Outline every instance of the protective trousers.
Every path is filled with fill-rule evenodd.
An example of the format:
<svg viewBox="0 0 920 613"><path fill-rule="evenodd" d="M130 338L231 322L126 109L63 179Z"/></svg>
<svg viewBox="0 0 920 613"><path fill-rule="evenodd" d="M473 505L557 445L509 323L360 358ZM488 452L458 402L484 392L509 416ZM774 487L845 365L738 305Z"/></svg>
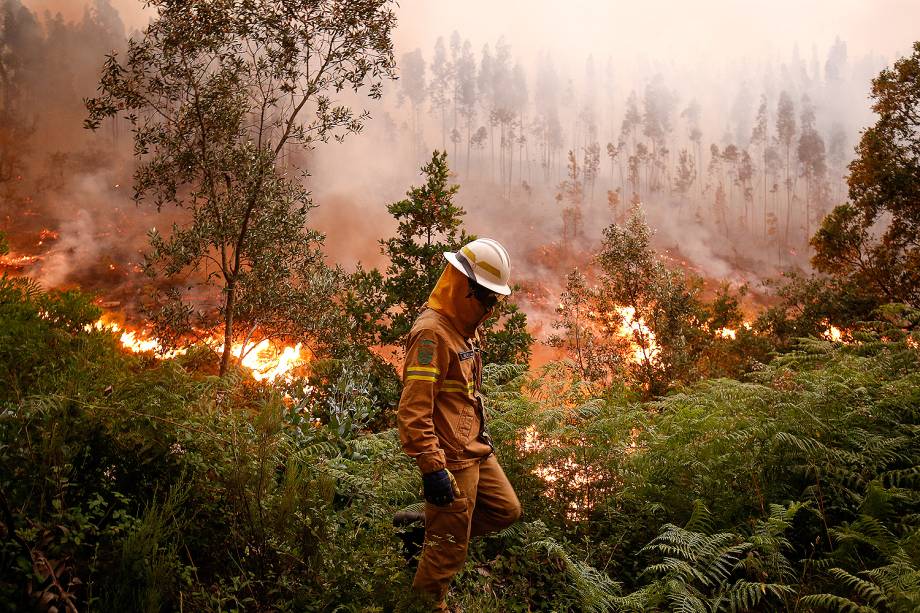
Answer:
<svg viewBox="0 0 920 613"><path fill-rule="evenodd" d="M471 466L451 471L454 475L461 494L452 503L440 507L427 502L425 508L425 542L413 584L414 589L432 595L438 604L438 610L447 611L444 601L451 579L462 567L465 562L470 538L501 530L518 520L521 514L521 507L515 492L493 453Z"/></svg>

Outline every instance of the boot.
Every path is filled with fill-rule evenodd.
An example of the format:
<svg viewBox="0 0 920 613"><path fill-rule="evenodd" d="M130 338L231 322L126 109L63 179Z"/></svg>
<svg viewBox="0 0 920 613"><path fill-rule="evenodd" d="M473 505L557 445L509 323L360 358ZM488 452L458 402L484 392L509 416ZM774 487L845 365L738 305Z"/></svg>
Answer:
<svg viewBox="0 0 920 613"><path fill-rule="evenodd" d="M397 533L403 544L403 554L409 567L418 565L418 558L423 546L425 530L424 525L424 514L416 511L399 511L394 515L393 524L398 529Z"/></svg>

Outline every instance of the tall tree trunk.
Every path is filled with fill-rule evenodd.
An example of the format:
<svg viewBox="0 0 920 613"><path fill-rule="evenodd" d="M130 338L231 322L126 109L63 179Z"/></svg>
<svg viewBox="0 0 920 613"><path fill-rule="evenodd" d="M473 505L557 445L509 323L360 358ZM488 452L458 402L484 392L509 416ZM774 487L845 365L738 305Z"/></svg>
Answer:
<svg viewBox="0 0 920 613"><path fill-rule="evenodd" d="M469 178L471 175L471 170L470 166L471 162L471 127L472 119L467 122L467 141L466 164L466 173Z"/></svg>
<svg viewBox="0 0 920 613"><path fill-rule="evenodd" d="M228 282L225 291L226 293L224 311L224 335L223 352L220 363L219 376L223 377L228 370L232 347L235 299L235 288L236 282L235 279Z"/></svg>
<svg viewBox="0 0 920 613"><path fill-rule="evenodd" d="M784 245L788 244L789 240L790 223L791 215L791 206L792 186L789 174L790 157L789 148L787 144L786 149L785 179L786 183L787 201L786 217L784 235L783 239Z"/></svg>

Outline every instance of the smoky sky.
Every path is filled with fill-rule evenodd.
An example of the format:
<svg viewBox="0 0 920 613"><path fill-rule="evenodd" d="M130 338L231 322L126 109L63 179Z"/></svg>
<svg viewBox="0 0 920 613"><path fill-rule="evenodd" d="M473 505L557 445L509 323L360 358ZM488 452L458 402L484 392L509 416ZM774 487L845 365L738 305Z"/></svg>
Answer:
<svg viewBox="0 0 920 613"><path fill-rule="evenodd" d="M548 0L403 0L398 4L399 28L396 37L397 52L419 47L430 48L438 36L446 36L456 29L480 46L504 36L513 47L526 54L547 50L577 59L593 53L597 58L611 55L624 61L640 57L686 63L745 57L751 59L782 52L798 45L806 56L812 45L826 49L837 36L846 40L853 55L875 53L890 59L907 52L917 36L917 25L920 21L920 2L913 0L653 0L638 2L618 0L571 0L565 4ZM119 11L129 31L142 28L150 17L140 0L112 0L112 5ZM78 15L90 0L24 0L24 4L32 9L59 11L69 18Z"/></svg>
<svg viewBox="0 0 920 613"><path fill-rule="evenodd" d="M908 53L919 34L920 0L717 0L571 1L564 4L542 0L401 0L396 10L399 22L394 36L395 54L404 77L409 75L405 55L416 52L423 58L429 85L437 40L449 41L453 32L470 44L477 67L487 44L494 54L502 45L510 47L510 67L520 64L526 80L528 122L534 120L541 68L552 65L558 90L563 131L560 158L570 149L581 154L586 144L577 118L585 106L594 105L600 147L617 139L627 99L636 94L640 102L659 78L672 104L674 154L688 143L682 110L698 104L703 156L696 166L702 182L710 144L747 146L761 94L770 104L771 134L779 92L788 91L799 112L806 94L817 111L817 127L829 144L833 129L840 128L846 153L851 155L860 130L872 121L868 97L871 78L897 57ZM555 197L561 174L534 183L523 193L519 166L513 198L502 196L495 184L483 181L492 157L492 140L474 156L473 170L446 137L443 122L427 100L419 107L420 134L412 136L411 106L403 94L411 79L385 84L383 101L349 100L373 114L364 133L318 149L309 157L310 184L317 207L311 223L327 234L327 253L342 265L381 265L378 240L392 234L395 225L384 205L402 198L408 186L419 183L419 168L434 148L451 149L450 165L462 187L457 202L467 210L467 230L512 244L518 262L558 239L561 220ZM651 202L648 212L662 248L677 246L710 278L727 278L740 267L738 252L750 257L756 248L745 241L732 245L703 224L688 229L661 202ZM20 0L37 14L61 12L66 20L79 20L93 0ZM129 33L141 30L153 15L140 0L109 0ZM111 197L111 185L130 183L129 166L98 183L109 191L81 189L104 205ZM842 40L845 74L830 80L826 62ZM601 203L613 179L605 160L598 198ZM74 96L71 123L79 131L82 109L79 96ZM488 125L488 109L479 107L473 130ZM95 78L85 78L77 92L89 96L96 87ZM842 165L837 164L831 180L841 194ZM592 235L594 240L609 220L598 214ZM547 285L564 277L558 269L546 273ZM526 270L533 276L541 260L535 255ZM88 224L70 224L85 235ZM95 135L99 148L107 145L102 135Z"/></svg>
<svg viewBox="0 0 920 613"><path fill-rule="evenodd" d="M466 0L460 3L447 0L407 0L400 3L398 45L431 47L438 35L448 35L454 28L481 45L503 36L516 49L528 54L544 49L576 59L592 54L599 59L611 55L626 62L639 56L667 62L688 63L768 56L799 46L806 56L812 45L826 49L837 36L847 41L853 55L876 53L889 58L906 53L917 36L917 25L920 21L920 3L915 0L647 0L641 2L572 0L566 4L545 0Z"/></svg>

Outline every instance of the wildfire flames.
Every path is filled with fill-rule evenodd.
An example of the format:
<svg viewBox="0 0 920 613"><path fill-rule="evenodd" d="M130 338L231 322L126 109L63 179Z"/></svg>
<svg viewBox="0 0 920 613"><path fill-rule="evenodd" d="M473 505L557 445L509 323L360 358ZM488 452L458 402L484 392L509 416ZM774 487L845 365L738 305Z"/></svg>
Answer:
<svg viewBox="0 0 920 613"><path fill-rule="evenodd" d="M831 325L829 322L825 322L828 327L826 331L822 335L825 339L834 342L843 342L843 334L841 330L835 326Z"/></svg>
<svg viewBox="0 0 920 613"><path fill-rule="evenodd" d="M579 495L568 494L571 500L566 516L574 520L584 519L594 505L591 488L597 484L599 475L593 472L590 466L577 462L572 458L565 458L552 465L540 464L532 472L547 484L547 494L555 497L557 484L583 493ZM523 452L532 453L543 451L554 445L554 441L544 436L533 426L528 426L518 444ZM640 450L637 443L640 432L637 427L630 430L631 443L621 451L628 456Z"/></svg>
<svg viewBox="0 0 920 613"><path fill-rule="evenodd" d="M633 360L637 363L655 359L659 350L653 331L649 330L642 318L636 318L635 308L629 307L616 307L615 311L621 320L619 331L622 336L631 340L633 352Z"/></svg>
<svg viewBox="0 0 920 613"><path fill-rule="evenodd" d="M654 361L660 351L654 333L648 327L641 317L636 317L635 309L631 307L619 306L613 310L602 314L595 312L590 313L591 317L602 320L605 330L614 331L620 336L630 342L631 353L628 355L631 361L638 364L648 361ZM729 340L737 340L737 330L729 328L720 328L714 331L717 336ZM753 325L749 322L743 322L744 328L750 330Z"/></svg>
<svg viewBox="0 0 920 613"><path fill-rule="evenodd" d="M305 364L307 360L301 343L291 346L277 345L266 339L265 338L245 353L241 362L243 366L250 370L253 377L258 381L273 382L280 378L287 378L294 369ZM244 348L242 344L234 344L231 349L231 354L238 358L243 354Z"/></svg>
<svg viewBox="0 0 920 613"><path fill-rule="evenodd" d="M588 472L587 467L578 464L571 458L566 458L555 465L539 465L532 472L547 484L547 491L551 496L555 495L555 483L562 483L575 489L583 489L592 484L595 480ZM526 452L538 452L546 449L552 442L545 439L535 427L530 426L525 430L524 437L520 442L521 449ZM580 519L591 507L591 500L574 500L570 502L567 514L570 519Z"/></svg>
<svg viewBox="0 0 920 613"><path fill-rule="evenodd" d="M614 331L620 336L630 342L631 350L630 359L636 363L641 363L647 360L653 360L659 351L654 334L646 325L642 317L636 318L635 309L631 307L617 306L611 311L600 314L595 311L590 312L591 317L602 321L605 330Z"/></svg>
<svg viewBox="0 0 920 613"><path fill-rule="evenodd" d="M308 363L311 359L310 352L301 343L286 344L267 339L257 338L246 343L234 343L231 347L231 353L255 380L269 383L290 378L295 370ZM87 329L104 330L115 334L123 348L134 353L152 353L157 359L169 359L185 354L187 349L171 349L163 346L159 340L142 328L133 328L121 323L122 317L113 313L107 313ZM18 276L44 258L40 255L32 255L10 253L0 256L0 268ZM202 344L212 348L218 355L223 353L223 340L218 333L205 334ZM38 236L37 247L58 240L59 232L43 228ZM117 270L117 266L110 262L107 267L112 271Z"/></svg>
<svg viewBox="0 0 920 613"><path fill-rule="evenodd" d="M37 242L37 246L41 246L47 241L51 240L51 241L59 239L59 233L55 231L48 229L42 229L39 234L39 241Z"/></svg>
<svg viewBox="0 0 920 613"><path fill-rule="evenodd" d="M286 345L263 339L255 343L234 343L231 347L231 353L250 373L255 380L269 383L290 378L294 370L309 362L309 355L301 343ZM152 352L157 359L170 359L186 353L185 349L167 349L155 338L141 330L128 329L104 316L93 325L96 330L106 330L119 335L119 341L125 349L134 353ZM222 342L218 336L210 335L202 343L213 348L219 354L223 352Z"/></svg>
<svg viewBox="0 0 920 613"><path fill-rule="evenodd" d="M10 253L6 255L0 255L0 267L10 268L15 270L18 269L20 270L27 267L31 266L41 258L39 256L31 255L18 255Z"/></svg>

